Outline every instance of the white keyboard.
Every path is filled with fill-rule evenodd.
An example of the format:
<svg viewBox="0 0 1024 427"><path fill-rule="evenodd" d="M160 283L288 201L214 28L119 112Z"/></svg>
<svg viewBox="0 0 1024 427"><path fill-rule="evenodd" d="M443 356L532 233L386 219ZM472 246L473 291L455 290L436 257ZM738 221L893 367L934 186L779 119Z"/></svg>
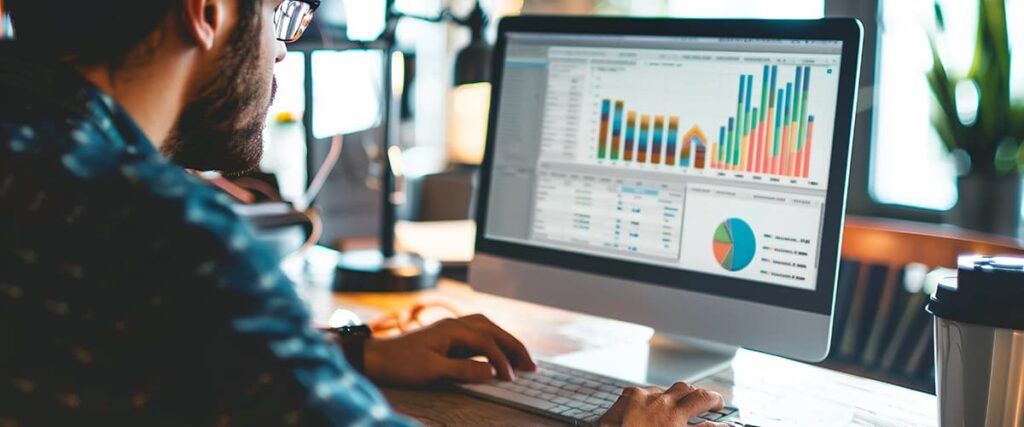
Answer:
<svg viewBox="0 0 1024 427"><path fill-rule="evenodd" d="M593 424L615 403L624 388L639 385L562 366L548 362L540 361L538 372L517 372L517 380L510 382L495 382L487 384L463 384L457 386L469 394L577 425ZM736 408L726 407L722 411L705 413L688 421L689 425L707 421L727 422L739 413Z"/></svg>

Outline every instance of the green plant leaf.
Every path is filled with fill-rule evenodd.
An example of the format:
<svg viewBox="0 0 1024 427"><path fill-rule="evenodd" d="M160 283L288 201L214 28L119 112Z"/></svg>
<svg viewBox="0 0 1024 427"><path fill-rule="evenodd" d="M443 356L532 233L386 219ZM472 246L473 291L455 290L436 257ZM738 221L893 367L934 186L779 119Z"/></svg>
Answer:
<svg viewBox="0 0 1024 427"><path fill-rule="evenodd" d="M998 144L1005 135L1009 119L1009 88L1010 58L1004 0L979 0L978 28L973 63L968 76L975 79L979 84L981 100L979 107L978 123L984 130L989 144Z"/></svg>
<svg viewBox="0 0 1024 427"><path fill-rule="evenodd" d="M1004 174L1011 173L1017 171L1017 155L1019 151L1019 142L1010 138L1006 138L1001 142L1000 142L996 151L994 162L997 173Z"/></svg>
<svg viewBox="0 0 1024 427"><path fill-rule="evenodd" d="M937 28L941 31L945 31L945 21L944 16L941 5L938 1L934 1L933 6Z"/></svg>
<svg viewBox="0 0 1024 427"><path fill-rule="evenodd" d="M933 118L933 123L940 134L942 140L947 149L951 151L957 148L961 148L971 152L969 141L965 141L961 136L963 128L958 119L954 92L957 81L950 78L940 57L934 35L930 35L929 40L933 61L933 65L926 76L938 108L938 115Z"/></svg>

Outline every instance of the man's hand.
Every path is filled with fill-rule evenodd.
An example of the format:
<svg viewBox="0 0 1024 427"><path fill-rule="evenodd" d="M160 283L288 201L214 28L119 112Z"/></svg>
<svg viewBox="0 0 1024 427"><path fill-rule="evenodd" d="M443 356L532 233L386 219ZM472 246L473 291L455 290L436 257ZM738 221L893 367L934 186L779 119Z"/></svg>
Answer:
<svg viewBox="0 0 1024 427"><path fill-rule="evenodd" d="M473 315L456 319L445 319L425 328L393 338L373 339L366 343L364 364L366 375L375 382L395 385L420 386L441 380L449 380L457 382L481 383L495 379L510 380L514 378L513 369L532 371L536 370L536 366L522 343L482 315ZM485 356L488 362L469 359L476 356Z"/></svg>
<svg viewBox="0 0 1024 427"><path fill-rule="evenodd" d="M667 390L656 387L639 388L635 387L626 388L618 400L598 422L600 426L651 426L686 425L688 420L705 412L723 409L724 401L720 394L703 389L696 388L686 383L678 382ZM728 424L705 422L694 427L727 427Z"/></svg>

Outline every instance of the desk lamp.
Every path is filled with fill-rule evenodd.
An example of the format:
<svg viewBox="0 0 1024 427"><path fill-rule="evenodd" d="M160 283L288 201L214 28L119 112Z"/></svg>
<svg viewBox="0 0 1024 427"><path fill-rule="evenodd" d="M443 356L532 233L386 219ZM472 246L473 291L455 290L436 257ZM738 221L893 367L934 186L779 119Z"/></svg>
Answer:
<svg viewBox="0 0 1024 427"><path fill-rule="evenodd" d="M342 292L400 292L421 290L435 287L442 265L436 260L425 259L419 255L397 252L395 246L395 228L397 204L401 195L395 191L396 179L401 177L400 159L396 158L396 145L399 121L399 103L396 97L401 96L404 82L395 76L396 61L402 58L395 48L395 31L399 20L406 18L438 23L452 22L470 29L472 37L471 42L456 55L454 81L456 85L488 81L490 74L489 64L491 48L485 43L483 32L488 19L478 1L467 17L457 17L448 9L435 17L412 16L398 11L394 6L395 0L387 0L385 4L386 12L385 28L377 41L384 51L384 124L380 153L382 164L381 189L381 202L380 249L342 252L336 270L334 290Z"/></svg>

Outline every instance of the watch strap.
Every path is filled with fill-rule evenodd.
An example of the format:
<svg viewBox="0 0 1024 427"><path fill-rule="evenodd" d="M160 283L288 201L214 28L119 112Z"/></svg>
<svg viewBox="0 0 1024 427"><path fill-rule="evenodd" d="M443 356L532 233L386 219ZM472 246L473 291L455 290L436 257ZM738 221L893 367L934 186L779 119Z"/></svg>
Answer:
<svg viewBox="0 0 1024 427"><path fill-rule="evenodd" d="M365 363L365 343L372 335L371 329L365 325L349 325L347 326L337 327L332 329L339 341L343 352L349 364L360 373L364 373Z"/></svg>

